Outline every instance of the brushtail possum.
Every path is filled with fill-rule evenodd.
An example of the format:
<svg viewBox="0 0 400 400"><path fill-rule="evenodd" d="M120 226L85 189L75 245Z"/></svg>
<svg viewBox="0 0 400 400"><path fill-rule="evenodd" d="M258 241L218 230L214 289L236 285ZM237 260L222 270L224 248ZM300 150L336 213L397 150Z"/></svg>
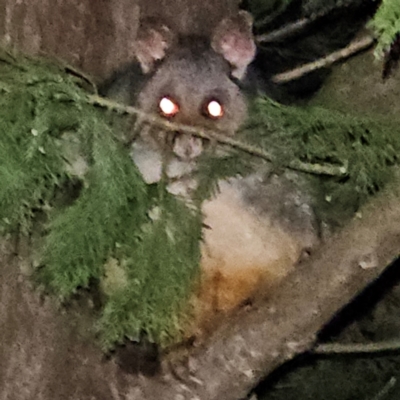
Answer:
<svg viewBox="0 0 400 400"><path fill-rule="evenodd" d="M105 95L126 104L135 105L146 113L158 115L173 122L219 131L231 136L237 131L247 114L246 99L239 86L239 82L245 75L247 67L255 56L256 47L252 35L252 20L248 12L242 11L235 15L224 19L216 26L210 37L199 35L181 34L174 32L159 18L146 18L140 25L135 46L135 62L113 78L103 91ZM189 174L195 165L194 161L202 152L207 143L200 138L176 131L164 131L138 121L140 138L134 142L132 154L147 183L157 182L161 176L163 156L168 155L167 173L170 178L178 178Z"/></svg>
<svg viewBox="0 0 400 400"><path fill-rule="evenodd" d="M280 177L266 173L259 173L248 177L233 179L221 183L219 195L203 204L205 218L204 241L202 245L202 276L200 286L194 298L195 320L189 331L194 332L211 322L216 314L229 311L251 298L256 292L274 284L284 277L296 263L305 248L311 248L317 241L315 218L307 198L303 195L297 184L298 180L287 174ZM105 95L129 105L134 105L144 112L157 115L175 122L221 132L226 135L233 136L247 116L246 98L240 86L256 53L256 47L252 33L252 18L246 11L239 11L220 20L208 36L194 35L174 31L159 18L146 18L140 25L135 46L135 62L112 78L103 91ZM196 164L196 159L205 149L207 143L198 137L177 131L162 131L147 124L142 124L139 118L140 134L133 144L132 156L147 183L157 182L161 176L163 161L167 159L167 175L171 178L189 176ZM180 189L170 186L172 193L181 194Z"/></svg>

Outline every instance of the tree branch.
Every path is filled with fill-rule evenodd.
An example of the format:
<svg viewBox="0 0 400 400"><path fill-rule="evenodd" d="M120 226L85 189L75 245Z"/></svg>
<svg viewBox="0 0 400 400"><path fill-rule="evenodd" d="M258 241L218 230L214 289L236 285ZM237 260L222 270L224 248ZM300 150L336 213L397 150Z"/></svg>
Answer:
<svg viewBox="0 0 400 400"><path fill-rule="evenodd" d="M268 33L256 36L255 40L260 44L275 42L283 40L298 33L302 31L313 23L322 18L327 16L332 12L341 8L344 8L350 5L349 1L348 4L344 4L336 5L327 8L321 11L300 19L292 23L286 25L280 28ZM263 26L268 21L264 21L257 25Z"/></svg>
<svg viewBox="0 0 400 400"><path fill-rule="evenodd" d="M386 353L388 352L393 353L398 353L400 350L400 338L398 339L379 342L363 343L352 343L348 344L338 343L325 343L317 345L316 347L312 349L312 354L327 355L332 354L336 355L343 354L361 354Z"/></svg>
<svg viewBox="0 0 400 400"><path fill-rule="evenodd" d="M370 36L366 36L352 42L345 48L332 53L325 57L310 63L307 63L295 69L278 74L277 74L271 79L276 83L285 83L299 78L315 70L328 67L335 63L339 61L347 58L363 50L365 50L372 46L375 42L374 38Z"/></svg>
<svg viewBox="0 0 400 400"><path fill-rule="evenodd" d="M367 285L379 276L387 266L398 256L400 247L400 198L399 193L394 194L386 192L375 199L361 211L362 217L354 219L347 227L328 242L304 265L300 265L292 275L270 296L269 300L261 303L250 312L243 311L238 314L234 321L229 321L216 333L199 354L193 356L196 367L192 369L192 375L202 384L189 384L193 393L182 398L187 399L194 398L194 394L201 399L215 399L232 400L241 398L264 377L284 362L307 349L311 348L314 343L317 332L332 318L335 313L352 299ZM366 257L377 261L369 268L365 268L364 263ZM218 376L218 382L215 382L214 376Z"/></svg>
<svg viewBox="0 0 400 400"><path fill-rule="evenodd" d="M273 156L262 149L235 139L225 134L192 126L175 123L164 119L157 116L146 113L135 107L123 105L112 100L95 95L88 95L88 101L89 103L122 113L135 115L142 120L150 123L163 129L173 131L177 131L220 143L237 149L270 162L274 160ZM330 164L315 164L305 163L298 160L293 160L285 165L287 168L303 172L319 175L337 176L341 177L347 175L347 167Z"/></svg>
<svg viewBox="0 0 400 400"><path fill-rule="evenodd" d="M163 373L153 377L124 375L112 361L101 363L101 352L93 344L92 336L85 339L91 321L79 305L79 312L63 314L49 301L44 303L20 275L17 257L5 258L6 250L1 250L0 279L0 320L5 329L0 330L0 351L2 358L0 369L0 398L12 393L22 400L32 400L31 393L42 393L34 399L47 400L57 398L90 400L95 395L96 399L139 400L169 399L190 400L236 400L242 398L262 379L278 366L296 355L313 347L317 333L335 314L367 285L379 276L388 264L398 256L400 247L400 196L398 188L396 192L387 191L374 198L348 226L329 240L306 263L302 264L278 287L269 293L269 298L241 310L233 317L227 318L209 339L199 347L190 351L186 368L178 377L169 370L168 356L163 363ZM366 267L365 259L374 260Z"/></svg>

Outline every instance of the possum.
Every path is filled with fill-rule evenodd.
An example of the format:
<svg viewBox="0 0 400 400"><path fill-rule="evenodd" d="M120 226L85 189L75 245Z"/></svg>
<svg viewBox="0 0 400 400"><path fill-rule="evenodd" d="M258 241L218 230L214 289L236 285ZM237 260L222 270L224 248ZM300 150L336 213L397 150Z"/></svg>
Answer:
<svg viewBox="0 0 400 400"><path fill-rule="evenodd" d="M219 194L201 204L204 217L200 284L193 296L194 318L187 335L199 335L220 318L260 295L264 296L295 268L301 257L320 243L319 222L315 214L311 198L298 175L288 171L278 174L267 167L257 173L220 182ZM257 49L253 35L252 18L248 12L242 10L224 16L205 34L174 30L160 17L145 18L141 21L135 45L135 61L114 75L103 88L102 94L170 121L220 132L232 138L247 117L247 97L243 89L254 65ZM198 157L211 146L206 140L179 131L165 132L142 121L139 116L137 123L139 135L132 144L132 157L147 183L159 182L164 168L170 183L168 190L187 199L196 183L192 177Z"/></svg>
<svg viewBox="0 0 400 400"><path fill-rule="evenodd" d="M233 136L247 116L246 99L239 86L240 80L244 78L247 67L255 56L256 48L252 35L251 26L252 20L250 14L241 10L236 15L223 19L214 30L210 38L200 35L181 34L174 32L159 18L150 17L141 22L135 46L136 63L129 65L109 81L101 92L105 95L125 104L134 105L148 114L154 114L173 122L221 132L226 135ZM168 158L166 171L169 178L180 178L190 175L196 164L195 160L209 143L197 137L177 131L168 131L143 123L139 120L135 129L140 130L140 137L133 143L132 156L147 183L160 181L163 162ZM168 189L175 194L179 194L171 184Z"/></svg>
<svg viewBox="0 0 400 400"><path fill-rule="evenodd" d="M193 299L194 319L189 332L199 334L221 313L227 313L249 300L258 292L279 282L294 266L304 250L313 247L318 240L314 214L307 201L289 177L278 177L265 172L221 182L219 194L203 204L204 222L200 285ZM135 48L136 64L129 66L112 80L103 94L123 103L134 105L144 112L157 115L174 122L217 131L229 136L233 136L247 116L247 101L239 83L245 78L247 69L257 52L252 32L252 17L245 11L240 11L235 14L222 19L212 32L210 37L176 34L160 20L148 19L141 23ZM142 124L139 138L133 143L132 156L147 183L157 182L161 178L162 162L167 153L167 173L169 178L184 178L191 175L199 155L207 150L205 142L200 138L179 132L166 132ZM182 195L182 190L171 184L168 189L175 194ZM141 79L138 86L137 79L138 66ZM282 209L282 196L286 196L285 205ZM290 223L291 216L296 220Z"/></svg>

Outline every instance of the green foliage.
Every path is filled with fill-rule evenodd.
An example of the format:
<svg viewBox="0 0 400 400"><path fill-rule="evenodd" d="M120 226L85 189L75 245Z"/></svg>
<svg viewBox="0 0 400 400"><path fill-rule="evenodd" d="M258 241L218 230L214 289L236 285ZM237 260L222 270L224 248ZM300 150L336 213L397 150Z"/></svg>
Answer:
<svg viewBox="0 0 400 400"><path fill-rule="evenodd" d="M253 107L253 112L244 135L245 139L252 142L269 151L277 168L288 165L291 160L296 159L311 164L329 164L345 168L348 172L343 176L309 176L310 181L316 189L316 199L321 201L316 205L328 219L338 212L343 217L350 216L356 210L373 194L382 188L392 177L392 166L397 163L400 150L400 130L398 121L377 116L373 118L350 115L318 107L287 107L267 99L259 99Z"/></svg>
<svg viewBox="0 0 400 400"><path fill-rule="evenodd" d="M258 168L260 159L225 145L223 157L207 154L200 160L197 175L199 186L190 207L168 193L164 182L146 186L131 159L128 148L122 144L118 121L108 122L116 117L89 102L87 93L80 86L81 82L58 67L26 59L15 59L4 52L0 57L0 158L0 226L3 233L20 230L29 235L40 223L42 238L38 242L39 266L36 271L37 280L59 298L65 300L78 290L94 284L103 294L104 302L97 326L103 347L107 349L127 336L135 340L145 333L151 340L165 345L179 339L182 328L190 314L189 296L198 276L202 219L199 207L204 199L216 191L218 179L246 173ZM267 99L260 99L253 105L250 119L240 138L268 152L276 169L285 168L295 160L310 163L327 163L346 167L346 176L308 176L322 205L321 212L330 215L335 207L350 213L388 181L399 150L399 125L394 122L350 116L319 108L299 108L283 106Z"/></svg>
<svg viewBox="0 0 400 400"><path fill-rule="evenodd" d="M45 103L50 101L54 93L41 91L37 83L40 78L40 67L33 68L31 74L28 78L17 68L13 69L13 64L3 63L1 72L0 121L1 140L0 149L1 162L0 167L0 180L1 184L0 201L0 231L8 231L20 226L25 232L29 229L32 209L41 208L49 201L55 188L62 182L65 177L63 170L63 161L54 139L57 135L60 124L56 126L53 113L49 110L44 108ZM59 87L60 92L71 90L61 81ZM48 86L53 86L51 80ZM70 119L70 125L75 121ZM13 81L12 74L16 75Z"/></svg>
<svg viewBox="0 0 400 400"><path fill-rule="evenodd" d="M107 336L103 336L103 345L107 349L129 332L129 338L138 340L142 332L146 332L149 339L164 344L168 344L179 339L182 327L186 317L190 314L188 298L197 274L200 255L198 243L201 237L201 219L198 210L190 210L180 201L168 194L163 194L158 202L151 211L153 219L142 225L137 235L128 235L117 248L115 254L122 262L122 267L129 283L121 285L118 289L111 293L102 318L99 325L101 331L107 332ZM143 299L149 299L144 306ZM127 220L129 227L133 221Z"/></svg>
<svg viewBox="0 0 400 400"><path fill-rule="evenodd" d="M92 144L91 149L92 160L90 169L86 177L86 186L74 204L53 216L49 225L49 231L43 253L43 262L46 267L42 273L42 277L55 292L63 298L71 294L79 287L87 287L91 278L101 276L101 267L114 245L116 235L125 225L125 220L128 216L132 224L129 228L133 235L145 216L146 192L145 185L134 167L126 151L122 151L121 146L113 140L110 130L101 119L92 119L90 125L84 122L78 134L85 136L91 135Z"/></svg>
<svg viewBox="0 0 400 400"><path fill-rule="evenodd" d="M45 234L39 250L40 264L36 274L37 280L64 301L79 289L97 281L106 288L104 306L99 325L103 345L108 348L126 335L134 337L145 331L154 341L165 343L177 339L184 316L190 313L187 298L198 271L201 228L201 215L167 193L162 182L156 187L146 185L131 160L128 149L120 143L107 122L107 115L101 110L89 104L87 94L76 84L80 82L57 67L25 59L17 60L6 53L0 55L1 108L0 177L2 183L0 193L1 227L4 233L22 228L27 235L36 221L45 221ZM107 278L109 261L115 259L123 268L122 277L127 281L121 286Z"/></svg>
<svg viewBox="0 0 400 400"><path fill-rule="evenodd" d="M383 0L381 5L369 25L375 33L378 39L378 43L375 49L375 53L378 58L382 57L385 51L388 50L395 39L400 32L400 0Z"/></svg>

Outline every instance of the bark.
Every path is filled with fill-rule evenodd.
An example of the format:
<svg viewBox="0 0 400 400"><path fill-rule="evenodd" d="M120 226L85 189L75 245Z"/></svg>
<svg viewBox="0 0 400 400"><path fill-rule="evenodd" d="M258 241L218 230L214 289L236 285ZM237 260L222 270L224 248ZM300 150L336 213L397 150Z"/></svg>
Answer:
<svg viewBox="0 0 400 400"><path fill-rule="evenodd" d="M56 307L48 297L43 300L19 267L22 261L13 253L10 242L2 245L0 275L0 361L0 400L26 400L75 399L88 400L115 399L134 400L173 399L230 400L243 398L260 380L279 365L313 346L317 332L335 313L381 273L386 266L397 256L400 245L400 195L385 193L376 198L344 229L323 246L305 263L299 266L268 299L242 310L233 318L227 320L202 347L190 350L186 365L171 365L167 358L163 362L163 370L153 378L124 374L112 360L105 360L100 350L96 348L90 331L91 317L72 310L67 311Z"/></svg>
<svg viewBox="0 0 400 400"><path fill-rule="evenodd" d="M0 43L32 55L41 55L59 58L73 66L101 79L108 75L114 69L130 59L130 47L135 37L138 19L138 1L122 0L114 2L103 0L92 1L86 0L24 0L19 1L9 0L0 0Z"/></svg>
<svg viewBox="0 0 400 400"><path fill-rule="evenodd" d="M243 398L258 382L276 367L297 354L313 346L317 332L344 305L377 276L397 256L400 245L400 195L386 193L375 199L362 211L362 218L357 218L322 247L307 262L300 265L268 299L242 310L233 318L227 319L202 347L191 350L185 365L171 364L174 354L163 360L163 370L153 378L124 374L112 360L107 360L96 346L92 331L93 313L87 308L73 307L67 310L54 304L54 300L40 295L33 286L24 266L24 256L15 254L12 242L2 242L0 250L0 400L98 400L211 399L230 400ZM101 80L113 70L131 59L131 48L137 30L140 0L99 1L79 0L0 0L0 42L33 55L41 54L62 59ZM197 2L181 0L177 2L162 1L163 8L173 3L165 13L166 19L176 18L177 29L184 31L189 23L181 17L202 12L196 4L201 4L207 24L194 29L210 29L215 22L209 10L210 1ZM236 0L219 0L219 12L213 9L218 17L236 7ZM156 12L161 3L156 1L142 6L143 14Z"/></svg>
<svg viewBox="0 0 400 400"><path fill-rule="evenodd" d="M207 34L223 16L237 9L238 0L208 0L199 2L195 0L160 1L156 0L22 0L0 0L0 45L5 45L31 55L41 55L52 58L57 58L93 76L99 82L109 76L111 72L132 60L133 55L132 51L140 16L157 15L162 11L162 17L176 31Z"/></svg>

